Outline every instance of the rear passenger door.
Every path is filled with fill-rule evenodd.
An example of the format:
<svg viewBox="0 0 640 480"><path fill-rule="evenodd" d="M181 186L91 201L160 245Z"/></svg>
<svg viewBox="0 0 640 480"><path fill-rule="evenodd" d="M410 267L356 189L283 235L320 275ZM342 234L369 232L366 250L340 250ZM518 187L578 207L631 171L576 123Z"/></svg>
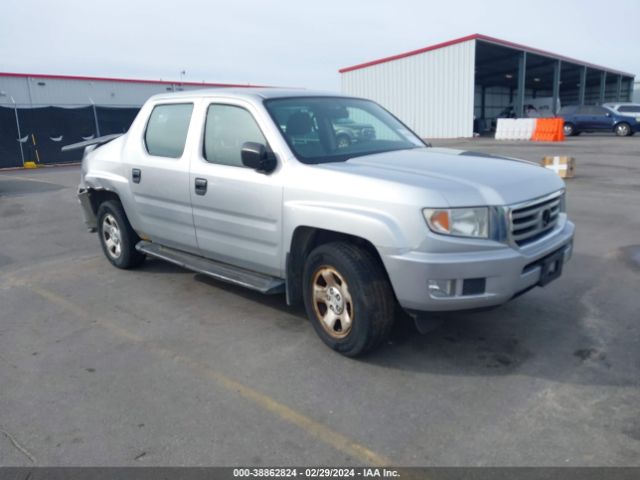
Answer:
<svg viewBox="0 0 640 480"><path fill-rule="evenodd" d="M241 159L241 149L244 142L257 142L269 147L269 143L258 122L252 105L243 103L215 102L205 105L203 117L199 120L205 124L199 149L192 154L190 180L194 221L198 244L202 255L216 260L274 276L281 275L281 258L282 200L283 188L281 164L270 174L260 173L243 165Z"/></svg>
<svg viewBox="0 0 640 480"><path fill-rule="evenodd" d="M577 130L586 130L590 129L591 121L591 114L588 106L581 106L576 109L574 116L574 120Z"/></svg>
<svg viewBox="0 0 640 480"><path fill-rule="evenodd" d="M138 216L140 233L161 244L188 251L197 251L197 246L191 208L189 173L188 139L194 104L186 102L157 104L153 107L141 138L131 143L131 147L127 150L130 154L124 160L127 178L133 195L135 209Z"/></svg>

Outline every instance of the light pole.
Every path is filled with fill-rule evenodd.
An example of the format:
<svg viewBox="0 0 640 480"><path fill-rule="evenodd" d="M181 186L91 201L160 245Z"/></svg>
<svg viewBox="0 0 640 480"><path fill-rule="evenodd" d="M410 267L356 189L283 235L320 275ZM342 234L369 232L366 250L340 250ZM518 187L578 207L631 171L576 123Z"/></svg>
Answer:
<svg viewBox="0 0 640 480"><path fill-rule="evenodd" d="M18 142L20 147L21 158L23 166L24 167L25 162L23 148L22 144L22 140L20 128L19 118L18 114L17 105L13 97L11 96L10 98L14 106L14 110L16 122L18 138Z"/></svg>
<svg viewBox="0 0 640 480"><path fill-rule="evenodd" d="M100 133L98 118L97 113L96 106L94 102L90 96L89 99L92 106L94 116L94 120L96 132L96 138L98 138L101 136Z"/></svg>

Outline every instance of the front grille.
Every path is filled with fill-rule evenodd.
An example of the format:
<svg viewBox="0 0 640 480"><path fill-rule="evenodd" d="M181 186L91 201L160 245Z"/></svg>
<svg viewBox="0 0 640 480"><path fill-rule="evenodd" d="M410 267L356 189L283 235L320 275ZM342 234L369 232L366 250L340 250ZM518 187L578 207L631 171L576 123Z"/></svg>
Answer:
<svg viewBox="0 0 640 480"><path fill-rule="evenodd" d="M545 236L554 228L557 223L561 205L562 195L560 194L551 198L547 198L521 207L517 207L511 210L510 230L512 240L519 246L523 246L533 242Z"/></svg>

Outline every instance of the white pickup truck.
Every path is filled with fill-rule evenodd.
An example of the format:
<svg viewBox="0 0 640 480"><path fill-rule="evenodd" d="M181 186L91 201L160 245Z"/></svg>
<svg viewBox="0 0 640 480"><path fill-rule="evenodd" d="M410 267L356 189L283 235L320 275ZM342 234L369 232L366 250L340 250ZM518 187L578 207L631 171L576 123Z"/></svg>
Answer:
<svg viewBox="0 0 640 480"><path fill-rule="evenodd" d="M76 145L85 147L79 195L88 227L97 232L107 259L121 269L140 265L146 256L156 257L220 279L269 294L285 292L288 304L303 301L316 332L328 346L350 357L361 354L381 344L391 329L397 303L421 324L434 311L470 309L499 305L538 285L542 286L558 277L571 255L574 226L566 217L564 183L556 174L527 161L432 148L375 102L332 94L276 89L219 89L154 96L143 106L127 134ZM342 134L347 125L350 130L349 141Z"/></svg>

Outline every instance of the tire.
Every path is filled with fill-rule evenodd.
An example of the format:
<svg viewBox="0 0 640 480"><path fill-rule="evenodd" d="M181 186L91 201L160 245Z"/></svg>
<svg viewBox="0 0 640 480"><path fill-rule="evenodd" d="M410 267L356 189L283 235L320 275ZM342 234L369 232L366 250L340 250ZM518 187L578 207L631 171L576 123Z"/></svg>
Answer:
<svg viewBox="0 0 640 480"><path fill-rule="evenodd" d="M632 132L629 124L625 122L621 122L614 126L614 131L616 135L622 137L626 136L630 136Z"/></svg>
<svg viewBox="0 0 640 480"><path fill-rule="evenodd" d="M350 146L351 145L351 141L348 135L342 134L341 134L336 137L337 147L339 149L346 148Z"/></svg>
<svg viewBox="0 0 640 480"><path fill-rule="evenodd" d="M576 131L575 126L571 123L565 123L563 129L564 127L564 135L567 136L572 136L576 135Z"/></svg>
<svg viewBox="0 0 640 480"><path fill-rule="evenodd" d="M383 342L388 336L394 321L395 299L387 275L379 261L371 252L346 242L332 242L318 247L309 254L305 264L303 276L303 293L306 312L318 336L332 349L348 357L354 357L371 351ZM333 326L328 325L333 320Z"/></svg>
<svg viewBox="0 0 640 480"><path fill-rule="evenodd" d="M107 259L115 266L122 269L127 269L135 267L141 264L145 260L145 255L136 250L135 246L140 239L131 226L121 205L118 201L109 200L100 204L97 215L98 221L98 233L103 251Z"/></svg>

